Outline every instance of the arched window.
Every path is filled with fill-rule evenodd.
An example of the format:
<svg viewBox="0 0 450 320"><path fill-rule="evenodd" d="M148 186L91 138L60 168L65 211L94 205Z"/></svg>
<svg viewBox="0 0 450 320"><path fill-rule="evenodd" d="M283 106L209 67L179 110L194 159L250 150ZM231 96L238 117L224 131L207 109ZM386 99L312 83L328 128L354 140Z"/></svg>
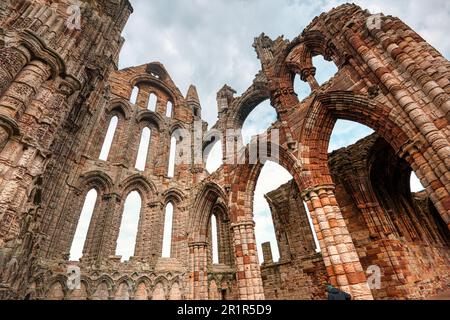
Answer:
<svg viewBox="0 0 450 320"><path fill-rule="evenodd" d="M108 157L112 144L115 133L118 123L118 118L119 117L115 116L111 118L106 135L104 141L99 158L101 160L106 161Z"/></svg>
<svg viewBox="0 0 450 320"><path fill-rule="evenodd" d="M127 197L125 202L120 228L119 235L117 240L116 255L122 256L122 261L126 261L130 259L130 257L134 255L137 234L141 208L142 204L141 197L137 191L132 191Z"/></svg>
<svg viewBox="0 0 450 320"><path fill-rule="evenodd" d="M137 102L138 97L139 93L139 87L137 86L135 86L132 91L130 99L130 101L132 104L136 104Z"/></svg>
<svg viewBox="0 0 450 320"><path fill-rule="evenodd" d="M312 57L312 63L315 69L315 75L313 76L314 80L309 80L315 82L315 85L321 86L332 78L338 71L337 66L331 61L324 60L324 56L319 55ZM311 84L305 81L301 80L301 76L297 74L295 78L294 86L294 90L298 96L298 99L301 101L308 97L311 93Z"/></svg>
<svg viewBox="0 0 450 320"><path fill-rule="evenodd" d="M166 117L167 117L171 118L173 114L173 105L171 101L169 101L167 102L166 113Z"/></svg>
<svg viewBox="0 0 450 320"><path fill-rule="evenodd" d="M269 101L267 100L256 106L246 118L242 127L242 134L243 144L246 145L250 142L253 137L266 132L273 122L277 121L277 114L275 109L271 105Z"/></svg>
<svg viewBox="0 0 450 320"><path fill-rule="evenodd" d="M267 161L262 169L257 181L254 194L253 207L255 226L255 235L258 248L261 248L263 242L270 242L273 255L273 261L278 261L280 257L280 253L273 220L270 207L264 195L271 191L273 191L281 185L290 181L293 177L287 170L277 163L271 161ZM263 253L262 250L258 250L259 260L260 262L264 261Z"/></svg>
<svg viewBox="0 0 450 320"><path fill-rule="evenodd" d="M313 64L316 69L315 77L319 85L322 85L331 79L338 71L338 70L334 62L325 60L323 56L321 55L317 55L312 58Z"/></svg>
<svg viewBox="0 0 450 320"><path fill-rule="evenodd" d="M147 109L151 111L155 111L156 109L157 100L157 96L153 93L150 93L148 101Z"/></svg>
<svg viewBox="0 0 450 320"><path fill-rule="evenodd" d="M165 210L164 229L163 236L162 257L166 258L170 258L171 256L171 249L172 235L173 217L173 213L174 209L173 204L169 202L166 206Z"/></svg>
<svg viewBox="0 0 450 320"><path fill-rule="evenodd" d="M174 176L175 166L175 159L176 153L177 141L175 137L172 137L171 140L169 154L168 176L170 178L172 178Z"/></svg>
<svg viewBox="0 0 450 320"><path fill-rule="evenodd" d="M211 217L211 229L212 241L211 246L213 261L214 265L219 263L219 253L218 234L218 229L216 216L213 214Z"/></svg>
<svg viewBox="0 0 450 320"><path fill-rule="evenodd" d="M144 171L146 166L148 151L150 143L151 135L151 131L148 127L144 127L141 133L141 137L137 156L136 161L135 168L140 171Z"/></svg>
<svg viewBox="0 0 450 320"><path fill-rule="evenodd" d="M223 163L223 159L222 144L220 140L219 139L209 151L207 155L206 166L207 172L211 173L215 172Z"/></svg>
<svg viewBox="0 0 450 320"><path fill-rule="evenodd" d="M83 251L84 246L88 231L90 223L94 210L96 204L97 196L97 192L95 189L91 189L87 194L84 203L72 243L70 251L70 261L78 261L82 257Z"/></svg>

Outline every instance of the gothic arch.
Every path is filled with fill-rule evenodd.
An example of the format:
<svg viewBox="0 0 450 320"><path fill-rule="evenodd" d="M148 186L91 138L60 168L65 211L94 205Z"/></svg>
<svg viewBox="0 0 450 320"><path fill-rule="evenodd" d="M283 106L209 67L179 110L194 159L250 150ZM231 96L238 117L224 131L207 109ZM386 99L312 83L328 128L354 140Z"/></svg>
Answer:
<svg viewBox="0 0 450 320"><path fill-rule="evenodd" d="M114 280L109 275L105 274L102 274L95 282L95 287L98 288L98 286L104 283L106 286L110 294L113 292L114 288Z"/></svg>
<svg viewBox="0 0 450 320"><path fill-rule="evenodd" d="M109 116L109 120L112 116L110 115L120 114L124 120L129 120L133 113L133 111L128 101L125 101L121 98L115 98L109 101L109 103L105 109L105 114Z"/></svg>
<svg viewBox="0 0 450 320"><path fill-rule="evenodd" d="M135 174L125 179L125 180L120 183L119 187L121 191L120 192L121 195L126 196L133 191L137 191L140 195L143 200L149 201L151 196L155 196L159 194L154 183L146 178L140 174Z"/></svg>
<svg viewBox="0 0 450 320"><path fill-rule="evenodd" d="M89 190L93 188L98 188L97 192L98 191L104 194L108 194L112 192L113 186L113 182L111 178L110 178L108 174L102 171L97 171L92 171L82 174L75 185L78 190Z"/></svg>
<svg viewBox="0 0 450 320"><path fill-rule="evenodd" d="M81 213L84 202L89 191L93 189L97 190L97 198L96 203L89 228L88 235L97 227L95 223L92 224L101 213L101 200L103 196L111 193L113 186L112 179L106 173L99 171L92 171L81 175L75 185L70 192L67 197L63 212L54 212L48 221L43 227L43 231L50 234L48 245L45 246L46 254L55 257L70 250L71 245ZM71 236L67 238L66 233L69 233ZM89 240L86 237L86 242Z"/></svg>
<svg viewBox="0 0 450 320"><path fill-rule="evenodd" d="M264 164L258 161L256 164L249 164L248 159L249 145L245 150L245 155L246 159L245 164L237 165L231 179L232 183L230 198L230 217L232 224L241 221L239 220L251 221L253 218L252 209L236 204L248 202L253 204L253 196L257 181ZM287 170L292 175L299 186L301 172L299 162L292 152L288 151L283 145L277 145L279 152L279 164Z"/></svg>
<svg viewBox="0 0 450 320"><path fill-rule="evenodd" d="M190 132L186 126L186 125L178 121L177 121L173 123L172 123L168 129L169 135L171 138L175 133L176 135L177 141L179 140L180 136L179 133L188 133L190 136ZM186 138L187 137L182 137L181 135L182 138Z"/></svg>
<svg viewBox="0 0 450 320"><path fill-rule="evenodd" d="M213 127L204 135L203 140L202 149L203 161L206 163L207 160L211 151L217 143L223 139L221 130L215 127Z"/></svg>
<svg viewBox="0 0 450 320"><path fill-rule="evenodd" d="M228 113L226 123L227 123L226 128L241 129L246 119L251 112L259 105L266 100L270 99L270 92L268 88L266 79L260 79L256 78L253 85L248 88L244 93L244 94L233 101Z"/></svg>
<svg viewBox="0 0 450 320"><path fill-rule="evenodd" d="M170 188L162 193L161 195L163 203L166 204L170 202L173 202L174 206L175 206L183 202L186 197L184 194L180 189L176 188Z"/></svg>
<svg viewBox="0 0 450 320"><path fill-rule="evenodd" d="M137 122L140 123L142 122L147 123L153 127L155 127L158 132L165 127L164 120L158 113L147 110L139 110L137 115L136 118Z"/></svg>
<svg viewBox="0 0 450 320"><path fill-rule="evenodd" d="M57 296L53 297L49 295L58 294L58 292L54 292L54 290L57 290L59 284L61 290L59 293L63 295L64 300L67 296L67 288L65 282L66 284L66 277L61 275L58 275L54 277L55 278L49 280L47 289L45 295L47 299L52 298L57 299L61 298Z"/></svg>
<svg viewBox="0 0 450 320"><path fill-rule="evenodd" d="M180 93L175 92L165 81L168 81L168 77L164 80L156 78L148 74L143 73L134 77L130 80L130 85L132 89L134 86L138 86L143 83L148 84L153 87L155 87L163 91L169 98L169 100L173 102L174 107L178 105L183 99Z"/></svg>
<svg viewBox="0 0 450 320"><path fill-rule="evenodd" d="M208 228L209 220L215 205L219 202L226 203L227 197L225 192L218 184L211 182L207 182L200 190L194 201L191 212L189 226L189 241L196 242L205 241L209 231ZM226 210L226 214L228 211L225 206L221 206Z"/></svg>
<svg viewBox="0 0 450 320"><path fill-rule="evenodd" d="M332 184L331 178L329 174L327 161L328 157L328 144L336 119L352 120L365 125L373 129L379 134L398 152L402 146L408 141L408 132L412 131L407 123L394 123L388 116L391 111L389 107L370 100L366 97L360 94L344 91L331 92L318 95L312 103L307 113L305 120L299 139L302 147L303 171L300 185L302 189L305 189L319 185L327 185Z"/></svg>

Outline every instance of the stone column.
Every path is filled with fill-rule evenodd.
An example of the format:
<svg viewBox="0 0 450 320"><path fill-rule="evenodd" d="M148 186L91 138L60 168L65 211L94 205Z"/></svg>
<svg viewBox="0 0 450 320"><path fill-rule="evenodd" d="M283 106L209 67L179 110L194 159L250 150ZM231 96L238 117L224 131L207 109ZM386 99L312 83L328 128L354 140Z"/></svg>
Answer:
<svg viewBox="0 0 450 320"><path fill-rule="evenodd" d="M155 248L154 235L158 233L154 231L156 227L155 221L155 217L160 214L163 204L157 200L152 202L148 203L146 207L142 209L142 213L140 217L136 244L135 255L136 257L144 259L147 261L153 261L155 253L154 246Z"/></svg>
<svg viewBox="0 0 450 320"><path fill-rule="evenodd" d="M253 221L240 221L231 225L233 236L234 248L236 260L237 277L239 292L239 299L244 300L264 300L264 294L260 268L257 252L254 228L255 225Z"/></svg>
<svg viewBox="0 0 450 320"><path fill-rule="evenodd" d="M33 60L23 68L16 78L5 92L0 99L0 115L14 119L20 118L21 115L25 110L30 99L36 94L40 87L50 76L51 69L46 63L39 60Z"/></svg>
<svg viewBox="0 0 450 320"><path fill-rule="evenodd" d="M300 76L302 81L306 82L310 85L311 91L313 91L319 88L319 85L316 79L315 78L316 68L314 67L310 67L312 68L306 68L302 70L301 71Z"/></svg>
<svg viewBox="0 0 450 320"><path fill-rule="evenodd" d="M9 87L11 83L17 75L30 60L31 55L26 47L20 46L9 47L5 47L0 50L0 96L2 96L3 92Z"/></svg>
<svg viewBox="0 0 450 320"><path fill-rule="evenodd" d="M26 63L26 59L23 55L20 60L16 62L16 68L21 70L16 76L15 80L11 82L8 88L3 88L4 92L0 98L0 146L4 146L8 138L14 133L18 132L18 125L16 122L24 112L29 102L37 92L42 83L50 77L50 67L42 61L34 60L24 67L22 66Z"/></svg>
<svg viewBox="0 0 450 320"><path fill-rule="evenodd" d="M264 260L263 263L266 264L272 264L273 262L273 257L272 253L271 246L270 242L266 242L262 244L263 256Z"/></svg>
<svg viewBox="0 0 450 320"><path fill-rule="evenodd" d="M104 208L102 212L101 220L96 221L95 231L96 229L96 239L101 239L96 250L98 253L98 258L105 259L109 258L111 256L115 256L116 247L122 219L123 211L123 203L120 195L114 193L103 196L104 204Z"/></svg>
<svg viewBox="0 0 450 320"><path fill-rule="evenodd" d="M208 243L206 242L193 242L189 244L189 254L190 274L191 298L194 300L208 300L208 294L207 269Z"/></svg>
<svg viewBox="0 0 450 320"><path fill-rule="evenodd" d="M321 186L304 192L303 196L308 206L320 244L325 265L332 284L337 285L343 290L348 292L357 300L372 300L373 298L371 291L368 286L366 277L362 266L341 212L338 206L334 193L334 186Z"/></svg>

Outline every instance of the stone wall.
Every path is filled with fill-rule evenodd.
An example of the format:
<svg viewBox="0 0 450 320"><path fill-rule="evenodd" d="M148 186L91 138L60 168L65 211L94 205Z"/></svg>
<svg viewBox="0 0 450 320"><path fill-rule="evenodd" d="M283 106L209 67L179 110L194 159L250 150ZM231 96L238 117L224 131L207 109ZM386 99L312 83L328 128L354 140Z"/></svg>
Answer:
<svg viewBox="0 0 450 320"><path fill-rule="evenodd" d="M355 299L390 298L422 298L445 288L448 283L448 227L450 223L450 122L450 63L397 17L380 16L379 28L367 23L373 18L368 11L347 3L317 17L292 41L279 37L273 40L263 33L252 43L262 67L246 91L239 95L227 84L217 93L218 121L210 128L201 118L201 105L194 85L189 86L185 97L159 61L118 71L118 57L124 41L120 35L133 10L128 0L94 0L81 2L69 0L21 0L0 2L0 299L86 298L93 299L135 298L232 299L295 298L315 299L323 297L323 279L351 293ZM268 258L261 267L258 257L253 216L253 198L258 176L266 160L276 161L293 175L293 182L268 195L282 259L277 263ZM142 202L134 255L127 263L115 254L126 197L133 191L139 192ZM337 119L353 120L371 127L377 134L354 146L328 155L329 138ZM240 131L247 116L259 104L269 98L279 117L266 132L244 147ZM80 262L69 261L69 255L86 195L93 188L98 194ZM321 55L339 68L337 74L320 87L316 80L312 56ZM165 210L169 202L174 208L170 258L162 258ZM223 165L211 175L204 169L208 153L217 141L222 141ZM152 132L144 171L135 168L141 134L146 127ZM108 159L98 159L108 127L115 116L118 122ZM383 268L382 288L370 290L366 269L374 263ZM83 289L69 290L67 269L71 264L81 268ZM411 196L407 185L411 168L425 187L426 194ZM218 220L219 263L212 262L212 215ZM300 102L294 88L295 76L309 85L312 93ZM308 208L322 253L316 254L304 205ZM168 173L171 139L176 138L175 166L173 178ZM77 12L83 16L80 28L68 23ZM253 151L269 140L268 154ZM157 97L156 106L148 106L151 94ZM137 100L131 98L137 89Z"/></svg>

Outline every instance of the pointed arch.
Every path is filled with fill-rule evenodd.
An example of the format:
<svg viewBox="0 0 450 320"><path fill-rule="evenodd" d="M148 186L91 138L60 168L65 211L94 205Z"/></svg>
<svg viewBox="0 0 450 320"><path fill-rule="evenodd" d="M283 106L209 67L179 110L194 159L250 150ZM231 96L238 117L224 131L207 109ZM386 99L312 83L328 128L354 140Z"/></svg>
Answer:
<svg viewBox="0 0 450 320"><path fill-rule="evenodd" d="M140 91L138 86L136 85L135 85L132 90L130 98L130 102L133 104L136 104L138 100L139 93Z"/></svg>
<svg viewBox="0 0 450 320"><path fill-rule="evenodd" d="M182 298L181 290L180 286L178 282L174 282L171 287L171 289L169 293L169 300L181 300Z"/></svg>
<svg viewBox="0 0 450 320"><path fill-rule="evenodd" d="M141 197L146 200L152 196L157 194L157 189L154 183L148 180L147 178L140 174L134 174L121 182L119 186L122 194L127 194L133 191L138 191Z"/></svg>
<svg viewBox="0 0 450 320"><path fill-rule="evenodd" d="M174 110L173 109L173 105L172 101L169 100L167 103L166 108L166 117L171 118L173 117Z"/></svg>
<svg viewBox="0 0 450 320"><path fill-rule="evenodd" d="M46 296L46 299L49 300L63 300L65 296L65 292L63 283L60 281L55 281L50 287Z"/></svg>
<svg viewBox="0 0 450 320"><path fill-rule="evenodd" d="M122 261L127 261L133 256L135 251L138 228L140 216L142 205L142 200L140 194L136 191L131 191L128 195L125 201L124 206L118 239L117 238L116 253L117 256L122 256Z"/></svg>
<svg viewBox="0 0 450 320"><path fill-rule="evenodd" d="M147 106L147 110L154 112L156 111L157 103L158 98L157 97L155 93L151 92L149 95Z"/></svg>
<svg viewBox="0 0 450 320"><path fill-rule="evenodd" d="M97 203L98 193L96 189L92 188L86 195L85 199L78 222L74 237L72 241L70 252L70 261L77 261L81 258L83 254L83 250L88 232L89 228L95 208Z"/></svg>
<svg viewBox="0 0 450 320"><path fill-rule="evenodd" d="M345 91L336 91L317 95L307 113L300 137L300 143L302 146L302 152L300 156L304 161L303 172L300 187L303 189L319 185L330 185L332 182L327 163L328 155L328 146L331 134L337 119L341 119L353 121L363 124L369 127L379 134L398 152L402 146L408 141L408 132L414 132L408 123L404 122L400 123L396 123L388 116L391 110L389 106L380 104L374 100L370 100L365 96L353 92ZM384 114L386 117L380 117L379 114ZM395 119L401 121L400 116ZM315 155L313 158L309 155Z"/></svg>
<svg viewBox="0 0 450 320"><path fill-rule="evenodd" d="M170 140L169 158L168 165L168 170L167 175L169 178L173 178L175 173L175 163L177 144L177 140L175 136L172 136Z"/></svg>
<svg viewBox="0 0 450 320"><path fill-rule="evenodd" d="M164 203L170 202L168 201L175 203L173 204L177 204L183 201L186 197L184 193L178 188L170 188L162 193L162 196Z"/></svg>
<svg viewBox="0 0 450 320"><path fill-rule="evenodd" d="M166 296L163 284L160 282L158 282L155 286L153 290L152 296L152 300L166 300Z"/></svg>
<svg viewBox="0 0 450 320"><path fill-rule="evenodd" d="M133 112L133 110L131 106L129 101L127 101L122 98L115 98L110 100L109 105L107 106L105 110L105 114L109 114L110 115L114 114L118 114L120 115L126 120L130 119L131 116Z"/></svg>
<svg viewBox="0 0 450 320"><path fill-rule="evenodd" d="M162 116L160 114L152 112L148 110L139 110L136 118L137 122L144 122L148 125L150 126L154 126L158 131L162 128L164 127L164 120Z"/></svg>
<svg viewBox="0 0 450 320"><path fill-rule="evenodd" d="M136 158L135 168L140 171L145 171L148 155L148 153L151 141L151 132L150 128L146 127L144 127L141 132L141 138L140 140L138 152Z"/></svg>
<svg viewBox="0 0 450 320"><path fill-rule="evenodd" d="M216 215L213 213L211 216L210 226L211 230L211 245L213 264L218 264L219 262L219 254L218 233L218 225Z"/></svg>
<svg viewBox="0 0 450 320"><path fill-rule="evenodd" d="M134 300L148 300L148 287L147 283L143 281L139 281L137 285L136 284L136 288L134 296Z"/></svg>
<svg viewBox="0 0 450 320"><path fill-rule="evenodd" d="M119 120L118 116L114 115L111 119L104 140L99 157L100 160L107 161L112 145L117 128Z"/></svg>
<svg viewBox="0 0 450 320"><path fill-rule="evenodd" d="M165 258L171 258L172 244L173 221L174 210L174 206L172 202L168 202L165 207L163 236L162 249L162 257Z"/></svg>

